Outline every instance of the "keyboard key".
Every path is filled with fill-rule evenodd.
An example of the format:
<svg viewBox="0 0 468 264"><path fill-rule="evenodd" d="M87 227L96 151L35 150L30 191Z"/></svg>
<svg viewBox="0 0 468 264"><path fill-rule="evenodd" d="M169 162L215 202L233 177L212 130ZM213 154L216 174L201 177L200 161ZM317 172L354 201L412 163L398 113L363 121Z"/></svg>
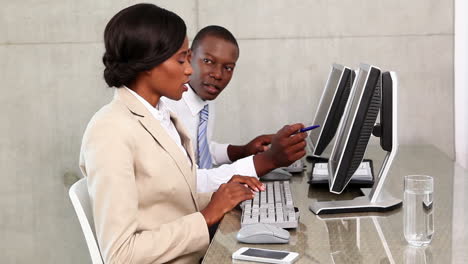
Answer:
<svg viewBox="0 0 468 264"><path fill-rule="evenodd" d="M329 164L326 163L319 163L315 164L315 167L321 169L327 169L327 165Z"/></svg>
<svg viewBox="0 0 468 264"><path fill-rule="evenodd" d="M323 169L319 168L315 169L314 167L314 171L313 174L318 175L328 175L328 169Z"/></svg>
<svg viewBox="0 0 468 264"><path fill-rule="evenodd" d="M368 175L368 170L364 168L359 168L361 169L357 169L354 174L355 175Z"/></svg>
<svg viewBox="0 0 468 264"><path fill-rule="evenodd" d="M278 210L276 215L277 221L277 222L281 223L284 222L284 214L282 210Z"/></svg>
<svg viewBox="0 0 468 264"><path fill-rule="evenodd" d="M289 222L290 221L294 221L295 219L295 213L294 212L290 212L288 215Z"/></svg>
<svg viewBox="0 0 468 264"><path fill-rule="evenodd" d="M370 166L370 162L366 161L363 161L358 167L354 174L353 175L354 179L365 177L362 179L367 180L372 180L372 172ZM328 163L316 163L313 170L313 178L318 179L328 179Z"/></svg>

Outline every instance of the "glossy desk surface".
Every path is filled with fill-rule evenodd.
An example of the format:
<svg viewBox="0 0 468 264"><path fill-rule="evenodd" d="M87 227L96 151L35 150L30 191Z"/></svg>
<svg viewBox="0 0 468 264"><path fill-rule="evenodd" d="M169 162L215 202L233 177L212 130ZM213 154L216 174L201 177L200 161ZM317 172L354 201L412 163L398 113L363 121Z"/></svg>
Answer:
<svg viewBox="0 0 468 264"><path fill-rule="evenodd" d="M291 238L289 244L270 245L264 244L245 244L237 242L235 237L240 227L240 218L241 212L238 208L224 217L202 263L232 263L231 254L241 247L252 247L292 251L300 254L296 263L407 263L468 263L468 196L466 190L468 186L468 172L457 165L440 151L431 146L404 146L400 148L386 181L384 188L397 198L403 199L403 176L411 174L422 174L434 176L434 212L435 232L431 245L421 248L410 247L406 242L403 233L403 207L384 213L356 213L315 216L308 208L313 200L349 199L360 195L357 189L347 190L340 195L335 195L328 192L328 188L309 187L306 176L310 171L310 162L305 173L294 176L291 183L294 202L300 211L299 228L290 230ZM374 160L374 172L377 174L385 154L376 147L370 147L366 153L366 157ZM235 261L235 263L253 263L247 262Z"/></svg>

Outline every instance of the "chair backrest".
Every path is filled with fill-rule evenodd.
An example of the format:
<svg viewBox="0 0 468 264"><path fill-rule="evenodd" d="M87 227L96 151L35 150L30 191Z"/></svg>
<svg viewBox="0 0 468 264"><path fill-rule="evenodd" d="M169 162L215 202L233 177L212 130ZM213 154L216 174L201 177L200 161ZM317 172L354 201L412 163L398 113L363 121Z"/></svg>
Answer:
<svg viewBox="0 0 468 264"><path fill-rule="evenodd" d="M94 227L94 223L92 209L89 196L86 177L78 181L72 185L69 191L69 196L74 208L81 226L90 254L93 264L103 264L102 258L97 242Z"/></svg>

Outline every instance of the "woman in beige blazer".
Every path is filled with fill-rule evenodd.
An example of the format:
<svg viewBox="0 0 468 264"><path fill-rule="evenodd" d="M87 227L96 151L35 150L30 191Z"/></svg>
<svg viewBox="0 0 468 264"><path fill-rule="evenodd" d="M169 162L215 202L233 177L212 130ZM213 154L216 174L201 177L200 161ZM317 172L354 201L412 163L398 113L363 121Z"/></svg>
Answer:
<svg viewBox="0 0 468 264"><path fill-rule="evenodd" d="M218 222L223 215L243 200L252 199L254 192L240 183L228 183L223 185L213 194L196 192L196 164L189 137L176 117L166 109L159 99L163 96L176 100L180 99L191 74L186 27L182 19L175 14L151 4L138 4L122 10L109 21L104 32L105 52L103 59L105 65L104 78L109 86L117 88L113 100L97 112L88 124L83 139L80 157L80 167L87 180L93 210L96 233L102 256L106 263L198 263L208 247L209 241L208 228ZM249 180L252 187L262 185L256 180Z"/></svg>

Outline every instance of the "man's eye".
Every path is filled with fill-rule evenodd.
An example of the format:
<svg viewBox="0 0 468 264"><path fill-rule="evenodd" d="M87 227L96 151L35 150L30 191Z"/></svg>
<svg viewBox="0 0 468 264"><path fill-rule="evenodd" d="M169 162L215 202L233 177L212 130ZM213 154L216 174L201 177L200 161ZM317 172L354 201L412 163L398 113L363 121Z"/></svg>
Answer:
<svg viewBox="0 0 468 264"><path fill-rule="evenodd" d="M232 72L234 69L234 67L226 66L228 67L225 67L226 70L230 72Z"/></svg>
<svg viewBox="0 0 468 264"><path fill-rule="evenodd" d="M184 64L185 62L185 60L179 60L178 61L180 64Z"/></svg>
<svg viewBox="0 0 468 264"><path fill-rule="evenodd" d="M203 62L207 64L211 64L213 62L209 59L205 58L204 57Z"/></svg>

